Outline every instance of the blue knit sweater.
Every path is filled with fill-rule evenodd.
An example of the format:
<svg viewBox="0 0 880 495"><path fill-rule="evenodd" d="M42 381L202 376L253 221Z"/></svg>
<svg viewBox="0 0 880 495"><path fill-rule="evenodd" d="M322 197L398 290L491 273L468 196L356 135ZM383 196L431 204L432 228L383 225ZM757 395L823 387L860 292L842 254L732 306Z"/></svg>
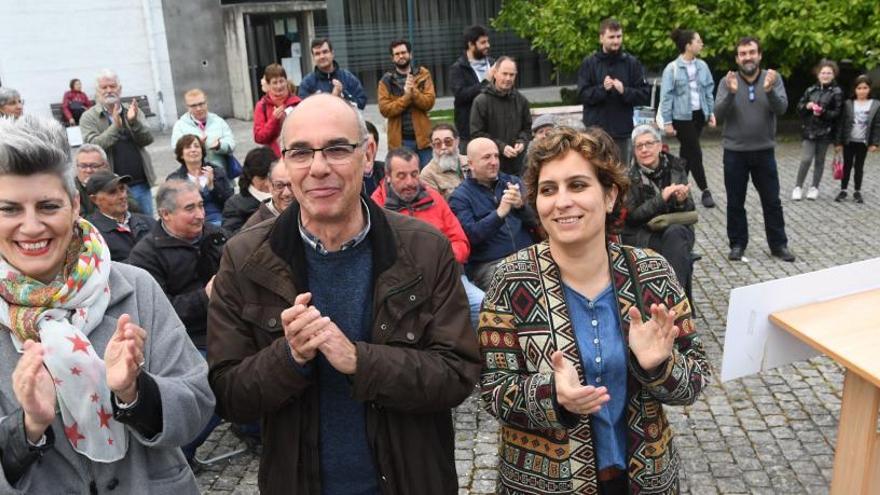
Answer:
<svg viewBox="0 0 880 495"><path fill-rule="evenodd" d="M377 471L367 440L365 425L365 404L351 399L351 386L347 377L334 369L320 352L315 360L319 386L320 442L320 457L322 488L322 494L379 494ZM309 288L312 294L311 304L336 324L352 342L370 340L370 325L372 318L372 252L370 243L368 238L351 248L322 255L309 247L305 248Z"/></svg>

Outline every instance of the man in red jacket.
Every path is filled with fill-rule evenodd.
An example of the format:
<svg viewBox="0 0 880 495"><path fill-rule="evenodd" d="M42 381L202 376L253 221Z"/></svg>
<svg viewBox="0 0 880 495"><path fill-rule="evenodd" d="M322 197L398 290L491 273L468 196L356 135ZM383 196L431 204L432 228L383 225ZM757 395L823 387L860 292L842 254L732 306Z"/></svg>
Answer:
<svg viewBox="0 0 880 495"><path fill-rule="evenodd" d="M432 225L449 239L456 260L464 266L470 253L470 243L458 220L441 194L420 181L419 157L408 148L397 148L387 154L385 164L385 179L373 193L371 197L377 204L387 209L416 218ZM472 322L476 328L481 303L485 293L462 275L461 279L468 297Z"/></svg>

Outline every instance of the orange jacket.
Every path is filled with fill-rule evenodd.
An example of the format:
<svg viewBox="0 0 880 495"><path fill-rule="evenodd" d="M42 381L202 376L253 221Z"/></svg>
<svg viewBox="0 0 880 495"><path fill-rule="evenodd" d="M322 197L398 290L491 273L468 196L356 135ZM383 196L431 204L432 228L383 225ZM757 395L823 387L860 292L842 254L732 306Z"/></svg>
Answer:
<svg viewBox="0 0 880 495"><path fill-rule="evenodd" d="M404 94L403 88L396 83L392 73L386 73L379 82L378 89L378 104L381 114L387 118L387 128L388 148L393 149L402 146L402 115L409 108L416 136L417 148L422 149L430 147L431 122L427 112L431 110L435 102L435 91L431 74L426 68L420 67L416 74L414 87L410 94Z"/></svg>

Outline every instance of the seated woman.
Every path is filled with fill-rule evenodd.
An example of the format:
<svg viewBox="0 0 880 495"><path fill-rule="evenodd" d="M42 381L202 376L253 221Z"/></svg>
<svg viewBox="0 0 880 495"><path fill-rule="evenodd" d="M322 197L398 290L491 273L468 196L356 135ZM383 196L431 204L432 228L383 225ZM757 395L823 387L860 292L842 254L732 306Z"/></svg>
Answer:
<svg viewBox="0 0 880 495"><path fill-rule="evenodd" d="M0 404L0 493L155 493L198 494L198 485L179 448L199 432L214 411L214 398L207 381L207 365L190 341L179 318L156 282L145 271L110 260L110 252L96 228L78 216L78 197L64 131L58 122L25 116L16 121L0 118L0 325L0 379L3 383Z"/></svg>
<svg viewBox="0 0 880 495"><path fill-rule="evenodd" d="M639 493L677 493L679 460L662 405L692 405L708 379L710 369L690 315L689 303L662 256L606 240L628 186L624 168L618 161L615 143L600 129L580 133L566 127L554 129L531 147L524 181L530 205L535 208L549 240L521 250L500 263L484 301L478 330L484 366L481 376L481 395L486 409L502 423L499 493L537 494L570 493L618 494Z"/></svg>
<svg viewBox="0 0 880 495"><path fill-rule="evenodd" d="M69 84L69 90L64 93L62 101L62 112L65 120L68 125L73 126L78 125L81 116L86 110L94 105L86 93L82 91L82 82L78 79L72 79Z"/></svg>
<svg viewBox="0 0 880 495"><path fill-rule="evenodd" d="M663 151L659 131L651 125L640 125L633 130L632 137L634 158L629 170L630 190L626 202L625 223L621 238L623 243L634 246L651 248L664 256L672 267L680 283L687 284L692 274L692 252L695 241L695 236L692 224L674 223L664 227L650 223L654 218L669 213L696 212L688 183L688 172L683 161ZM695 214L687 221L696 220Z"/></svg>
<svg viewBox="0 0 880 495"><path fill-rule="evenodd" d="M277 159L271 148L265 147L257 147L248 152L245 158L241 175L238 180L240 192L232 196L225 204L222 214L222 228L230 234L236 233L258 209L263 202L271 201L272 195L269 174L271 166Z"/></svg>
<svg viewBox="0 0 880 495"><path fill-rule="evenodd" d="M176 142L175 151L176 159L182 166L167 176L165 180L174 179L189 180L198 184L201 195L204 201L205 221L220 228L222 221L222 214L225 203L233 194L233 189L224 168L205 161L206 152L204 143L196 135L184 135Z"/></svg>
<svg viewBox="0 0 880 495"><path fill-rule="evenodd" d="M23 101L18 91L12 88L6 87L0 87L0 117L16 119L22 116L23 110Z"/></svg>

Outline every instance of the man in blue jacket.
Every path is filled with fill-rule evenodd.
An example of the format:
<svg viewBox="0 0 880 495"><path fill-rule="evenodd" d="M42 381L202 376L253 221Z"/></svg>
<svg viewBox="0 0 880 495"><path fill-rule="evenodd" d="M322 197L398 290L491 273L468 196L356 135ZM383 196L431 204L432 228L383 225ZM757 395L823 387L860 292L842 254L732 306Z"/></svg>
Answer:
<svg viewBox="0 0 880 495"><path fill-rule="evenodd" d="M585 127L598 126L607 132L613 139L619 148L621 160L625 163L629 163L631 156L631 133L633 129L633 117L634 107L650 104L650 87L646 81L642 64L634 56L622 50L623 40L622 26L617 20L609 18L602 21L599 27L599 40L602 47L584 60L578 72L578 88L579 100L583 105L583 120Z"/></svg>
<svg viewBox="0 0 880 495"><path fill-rule="evenodd" d="M527 195L520 177L501 173L498 146L489 138L475 138L468 144L467 153L471 174L450 196L449 205L459 220L471 245L471 254L465 269L469 278L484 291L488 289L496 265L507 256L534 243L530 230L537 227L535 215L522 199Z"/></svg>
<svg viewBox="0 0 880 495"><path fill-rule="evenodd" d="M311 41L311 51L315 64L315 69L302 80L298 92L298 96L303 99L315 93L329 93L344 99L362 111L366 106L367 98L360 80L352 73L342 68L335 62L333 48L329 39L321 38Z"/></svg>

